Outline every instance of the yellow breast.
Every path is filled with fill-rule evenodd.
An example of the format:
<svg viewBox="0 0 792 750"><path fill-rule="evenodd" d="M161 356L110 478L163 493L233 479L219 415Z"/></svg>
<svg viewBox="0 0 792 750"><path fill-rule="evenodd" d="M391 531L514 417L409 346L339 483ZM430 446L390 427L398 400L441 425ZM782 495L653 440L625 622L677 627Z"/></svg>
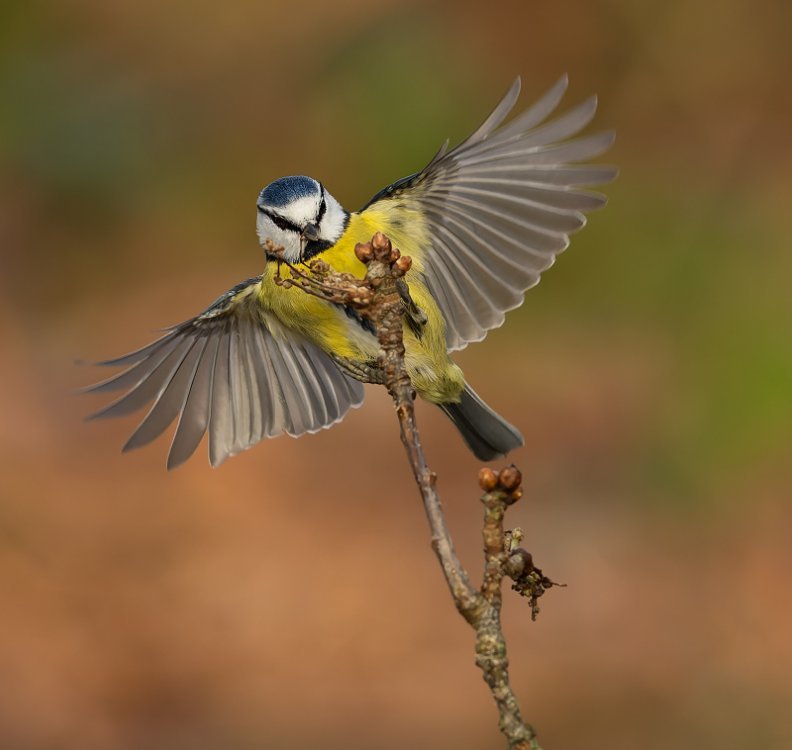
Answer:
<svg viewBox="0 0 792 750"><path fill-rule="evenodd" d="M429 240L426 232L424 219L418 211L390 201L386 204L377 203L360 213L351 214L347 229L336 244L322 254L322 259L329 263L337 270L351 273L362 278L365 273L365 267L354 255L355 244L369 242L377 231L385 233L403 255L409 255L413 261L413 269L420 272L423 268L423 260Z"/></svg>
<svg viewBox="0 0 792 750"><path fill-rule="evenodd" d="M456 397L463 384L461 373L448 357L445 344L445 323L420 274L428 242L424 221L418 212L404 206L375 204L363 212L351 214L346 231L334 246L322 252L320 257L337 271L349 273L363 279L366 267L354 255L355 244L368 242L376 232L380 231L387 235L403 255L409 255L414 263L406 278L414 301L426 313L428 320L420 339L405 325L404 334L407 366L416 389L421 395L435 402ZM369 361L377 357L377 340L364 330L341 309L310 295L275 284L273 277L277 271L277 263L272 261L267 264L262 286L262 305L272 311L284 325L297 330L326 351L357 361Z"/></svg>

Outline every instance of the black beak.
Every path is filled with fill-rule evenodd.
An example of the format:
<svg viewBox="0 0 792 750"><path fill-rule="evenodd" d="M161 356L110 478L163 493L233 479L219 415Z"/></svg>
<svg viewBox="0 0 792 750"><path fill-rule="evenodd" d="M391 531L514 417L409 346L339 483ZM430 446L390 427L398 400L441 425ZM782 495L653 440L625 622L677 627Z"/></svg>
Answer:
<svg viewBox="0 0 792 750"><path fill-rule="evenodd" d="M319 240L320 236L319 232L319 228L316 224L310 223L303 228L302 232L302 236L305 240L310 241L315 241Z"/></svg>

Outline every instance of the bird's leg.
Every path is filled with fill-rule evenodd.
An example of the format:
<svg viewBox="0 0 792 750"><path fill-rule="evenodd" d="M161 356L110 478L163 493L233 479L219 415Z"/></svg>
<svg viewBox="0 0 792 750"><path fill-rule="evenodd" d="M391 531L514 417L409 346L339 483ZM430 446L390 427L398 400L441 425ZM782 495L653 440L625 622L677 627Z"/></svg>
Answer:
<svg viewBox="0 0 792 750"><path fill-rule="evenodd" d="M347 358L332 354L332 358L337 365L347 374L351 377L360 382L365 383L381 385L385 383L385 376L383 371L375 364L356 362Z"/></svg>
<svg viewBox="0 0 792 750"><path fill-rule="evenodd" d="M410 293L408 285L402 277L396 280L396 288L406 307L406 320L410 328L419 338L422 336L423 330L428 320L426 315L422 309L417 306Z"/></svg>

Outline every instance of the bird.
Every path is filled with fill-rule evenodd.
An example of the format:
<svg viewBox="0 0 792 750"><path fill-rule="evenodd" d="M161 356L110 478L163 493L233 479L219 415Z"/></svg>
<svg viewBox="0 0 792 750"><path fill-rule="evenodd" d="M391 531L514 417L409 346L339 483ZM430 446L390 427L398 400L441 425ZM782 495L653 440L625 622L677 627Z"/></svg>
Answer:
<svg viewBox="0 0 792 750"><path fill-rule="evenodd" d="M170 328L151 344L123 356L96 364L124 370L84 390L91 392L124 392L90 418L117 417L150 408L123 448L124 452L148 444L177 421L166 463L169 470L188 460L208 431L209 462L213 466L271 436L309 434L331 426L363 402L365 374L376 368L378 345L371 323L349 309L275 282L282 260L303 268L318 257L333 269L363 278L365 269L354 248L381 231L413 262L404 279L418 315L407 316L404 328L405 362L415 393L447 414L476 458L489 462L524 444L522 433L487 405L472 388L449 354L481 339L504 322L505 314L523 303L524 296L568 245L570 235L585 226L587 212L604 206L607 197L589 188L610 182L618 174L614 166L586 163L604 153L615 139L612 131L580 136L596 112L596 95L559 116L553 116L568 86L564 75L534 104L504 123L517 102L522 82L519 76L482 124L453 149L447 140L426 166L378 191L360 210L350 212L316 179L301 175L278 178L259 191L256 207L256 232L265 253L263 272L232 287L196 316Z"/></svg>

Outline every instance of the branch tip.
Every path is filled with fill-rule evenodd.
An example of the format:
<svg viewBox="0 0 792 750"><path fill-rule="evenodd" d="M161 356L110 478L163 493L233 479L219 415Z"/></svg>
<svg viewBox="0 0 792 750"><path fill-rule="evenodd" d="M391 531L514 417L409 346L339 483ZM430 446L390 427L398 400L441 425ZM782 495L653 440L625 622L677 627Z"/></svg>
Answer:
<svg viewBox="0 0 792 750"><path fill-rule="evenodd" d="M414 393L406 367L403 334L405 325L415 328L426 324L427 318L411 298L405 276L412 266L411 258L402 254L383 233L377 232L369 242L356 244L354 254L367 267L364 279L337 272L322 261L315 260L295 266L286 261L270 241L264 247L290 269L290 279L280 279L280 266L275 280L285 287L293 287L336 304L353 308L373 325L380 347L377 363L362 364L335 358L336 362L354 378L385 385L393 400L400 427L402 441L420 493L431 531L431 542L457 609L476 632L476 661L491 692L499 713L499 727L507 739L509 750L540 750L534 730L523 719L509 680L505 638L500 624L501 584L506 575L514 581L513 588L530 597L533 618L538 611L536 600L552 583L534 564L530 552L516 546L522 537L520 529L505 532L503 523L506 508L522 496L521 472L513 464L497 472L487 467L480 469L478 477L485 507L483 533L485 558L484 575L481 590L475 588L457 556L436 489L436 476L428 466L421 444L414 412Z"/></svg>

